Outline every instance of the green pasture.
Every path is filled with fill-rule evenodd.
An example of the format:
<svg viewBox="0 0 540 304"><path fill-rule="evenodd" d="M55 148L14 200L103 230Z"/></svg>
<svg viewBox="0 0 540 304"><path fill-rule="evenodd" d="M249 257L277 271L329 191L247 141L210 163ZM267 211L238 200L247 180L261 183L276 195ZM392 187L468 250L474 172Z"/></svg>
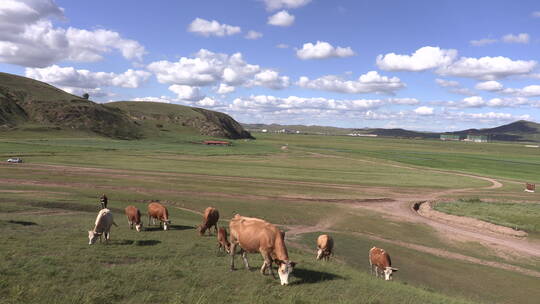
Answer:
<svg viewBox="0 0 540 304"><path fill-rule="evenodd" d="M393 303L469 303L464 298L445 296L424 288L419 288L398 282L389 283L371 278L368 274L337 263L316 263L312 255L290 248L290 257L299 263L289 286L280 286L278 280L259 274L258 269L263 261L258 255L249 255L252 271L244 270L240 257L236 259L237 271L229 271L229 257L217 252L215 237L200 237L194 228L199 222L199 216L171 208L172 230L164 231L152 226L140 233L128 229L121 213L114 210L119 227L113 227L110 243L89 246L86 231L92 228L95 212L90 212L88 205L70 205L63 215L28 215L1 212L0 217L0 228L7 237L1 238L0 265L0 303L220 303L224 302L249 303ZM55 205L42 204L49 209Z"/></svg>
<svg viewBox="0 0 540 304"><path fill-rule="evenodd" d="M441 203L434 205L436 210L454 215L472 217L496 224L525 231L540 236L540 203L523 203L501 202L485 202L479 199L473 199L463 200Z"/></svg>
<svg viewBox="0 0 540 304"><path fill-rule="evenodd" d="M399 198L401 194L421 196L435 191L468 188L479 189L452 196L468 198L481 195L506 197L523 195L519 180L538 180L532 170L540 165L540 156L519 144L442 143L437 141L290 135L260 135L257 140L237 140L227 147L206 146L199 144L205 137L187 135L177 138L165 136L136 141L115 140L61 131L54 134L24 131L20 132L0 133L0 158L23 157L24 164L0 164L0 233L4 236L0 241L0 279L0 303L205 303L210 302L291 303L463 303L470 301L489 303L532 303L540 296L534 288L538 278L434 256L387 243L381 244L396 255L396 266L400 268L395 282L388 283L370 277L367 265L367 251L374 244L366 235L439 248L480 258L538 269L538 260L506 261L484 247L452 243L440 238L436 231L423 225L393 220L376 212L354 207L354 201L369 199ZM206 206L217 206L224 220L236 213L258 217L280 225L316 225L332 217L329 229L337 231L337 262L315 263L312 253L290 246L291 257L300 263L291 287L281 287L277 281L243 269L231 273L228 269L228 257L216 256L214 237L199 237L194 229L201 217L184 209L202 212ZM154 229L140 233L127 229L122 209L131 204L140 208L143 214L149 200L159 200L169 207L175 229L165 232ZM113 228L111 245L87 246L87 231L93 227L100 193L107 193L119 227ZM486 181L435 171L431 169L454 171L512 179L518 183L505 183L503 188L489 191L481 188L491 185ZM313 233L296 240L306 247L313 248ZM512 172L497 168L497 163L520 163ZM526 204L512 210L517 215L536 212ZM253 266L261 266L260 256L252 255ZM474 158L481 160L479 164L469 166L468 161ZM517 292L516 286L522 286L526 292Z"/></svg>

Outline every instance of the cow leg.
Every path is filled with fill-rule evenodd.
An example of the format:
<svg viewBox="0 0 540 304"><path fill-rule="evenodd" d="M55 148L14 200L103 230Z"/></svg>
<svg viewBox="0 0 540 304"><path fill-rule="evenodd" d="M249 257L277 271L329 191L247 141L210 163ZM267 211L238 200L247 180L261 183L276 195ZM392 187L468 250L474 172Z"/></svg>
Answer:
<svg viewBox="0 0 540 304"><path fill-rule="evenodd" d="M217 224L214 225L215 234L216 234L217 236L218 232Z"/></svg>
<svg viewBox="0 0 540 304"><path fill-rule="evenodd" d="M132 228L133 230L133 222L129 220L128 219L128 224L131 230Z"/></svg>
<svg viewBox="0 0 540 304"><path fill-rule="evenodd" d="M235 270L234 265L234 260L236 244L235 243L231 243L231 247L229 248L231 248L230 252L231 258L230 269L231 271Z"/></svg>
<svg viewBox="0 0 540 304"><path fill-rule="evenodd" d="M247 252L242 249L241 250L242 258L245 266L247 270L250 270L249 264L247 258Z"/></svg>

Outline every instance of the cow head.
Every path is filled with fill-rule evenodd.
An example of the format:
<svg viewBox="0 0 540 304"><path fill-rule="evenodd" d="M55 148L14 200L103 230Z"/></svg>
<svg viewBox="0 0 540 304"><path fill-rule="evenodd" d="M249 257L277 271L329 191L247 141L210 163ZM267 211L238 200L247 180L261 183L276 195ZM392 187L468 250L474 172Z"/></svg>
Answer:
<svg viewBox="0 0 540 304"><path fill-rule="evenodd" d="M89 242L89 246L90 245L94 244L96 240L101 234L102 233L97 233L93 231L88 231Z"/></svg>
<svg viewBox="0 0 540 304"><path fill-rule="evenodd" d="M141 221L140 223L135 225L136 231L139 232L141 231L143 224Z"/></svg>
<svg viewBox="0 0 540 304"><path fill-rule="evenodd" d="M385 280L392 280L392 276L393 272L397 272L399 270L396 268L390 267L386 267L384 270Z"/></svg>
<svg viewBox="0 0 540 304"><path fill-rule="evenodd" d="M323 253L324 253L323 249L319 248L318 247L317 255L316 259L319 260L323 257Z"/></svg>
<svg viewBox="0 0 540 304"><path fill-rule="evenodd" d="M201 224L201 225L198 226L197 231L199 232L200 236L203 236L207 229L207 227Z"/></svg>
<svg viewBox="0 0 540 304"><path fill-rule="evenodd" d="M171 221L170 220L166 220L164 221L163 222L163 227L165 231L168 230L169 226L171 223Z"/></svg>
<svg viewBox="0 0 540 304"><path fill-rule="evenodd" d="M281 283L281 285L288 285L288 282L289 276L293 271L294 267L297 263L289 261L288 260L284 261L279 260L275 260L275 261L278 266L278 272Z"/></svg>

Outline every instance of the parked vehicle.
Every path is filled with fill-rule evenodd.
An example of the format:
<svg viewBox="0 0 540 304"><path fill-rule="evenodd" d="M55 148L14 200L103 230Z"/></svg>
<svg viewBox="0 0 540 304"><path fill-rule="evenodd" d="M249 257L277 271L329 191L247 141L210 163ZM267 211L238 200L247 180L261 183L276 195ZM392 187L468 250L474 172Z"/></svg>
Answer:
<svg viewBox="0 0 540 304"><path fill-rule="evenodd" d="M20 158L16 157L17 158L11 158L7 159L7 162L14 163L21 163L24 161Z"/></svg>

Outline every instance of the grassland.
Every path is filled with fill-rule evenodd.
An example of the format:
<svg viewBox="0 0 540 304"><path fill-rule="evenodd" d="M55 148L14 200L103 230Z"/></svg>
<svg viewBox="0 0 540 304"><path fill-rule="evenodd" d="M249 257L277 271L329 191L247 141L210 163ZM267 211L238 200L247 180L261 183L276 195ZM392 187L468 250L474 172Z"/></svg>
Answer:
<svg viewBox="0 0 540 304"><path fill-rule="evenodd" d="M446 202L435 205L436 210L454 215L472 217L489 222L500 225L529 232L529 233L540 234L540 203L530 203L492 202L484 202L478 199L468 199L466 200L460 200L452 202Z"/></svg>
<svg viewBox="0 0 540 304"><path fill-rule="evenodd" d="M537 286L538 278L523 274L436 256L387 242L380 243L391 252L399 270L395 282L389 283L371 278L368 273L367 250L374 244L368 235L427 246L533 269L540 269L539 259L506 259L480 246L448 241L431 228L421 224L397 220L377 212L357 207L356 202L373 199L396 199L404 195L427 194L459 188L482 188L490 185L486 181L432 170L449 170L491 176L500 176L509 179L535 181L538 177L526 168L540 165L540 157L521 145L503 144L480 145L385 139L282 135L262 135L256 140L237 140L229 147L213 147L197 144L203 137L192 135L174 139L170 137L131 141L114 140L61 131L45 134L27 131L16 133L0 133L0 158L21 156L26 162L19 165L0 164L0 233L0 260L0 303L30 302L35 303L208 303L212 302L269 303L459 303L473 302L494 303L534 303L540 296ZM315 263L313 256L313 233L290 240L291 257L299 263L292 286L284 288L275 281L256 272L228 271L228 258L216 255L214 238L198 236L193 228L201 218L189 210L201 212L208 205L216 206L225 220L235 212L263 218L284 227L317 225L329 218L337 219L328 228L336 230L337 262ZM131 203L144 211L147 201L159 199L170 208L174 229L166 232L153 229L139 233L128 229L122 214L123 208ZM107 193L119 227L113 228L111 245L87 246L87 232L93 226L100 193ZM523 196L522 190L506 182L504 186L489 193L501 198ZM513 159L524 164L510 173L497 169L498 160ZM475 157L484 160L483 166L472 167L459 163ZM420 155L424 162L400 156L410 152ZM487 193L486 189L461 194L466 197ZM252 255L253 266L260 266L260 257Z"/></svg>

